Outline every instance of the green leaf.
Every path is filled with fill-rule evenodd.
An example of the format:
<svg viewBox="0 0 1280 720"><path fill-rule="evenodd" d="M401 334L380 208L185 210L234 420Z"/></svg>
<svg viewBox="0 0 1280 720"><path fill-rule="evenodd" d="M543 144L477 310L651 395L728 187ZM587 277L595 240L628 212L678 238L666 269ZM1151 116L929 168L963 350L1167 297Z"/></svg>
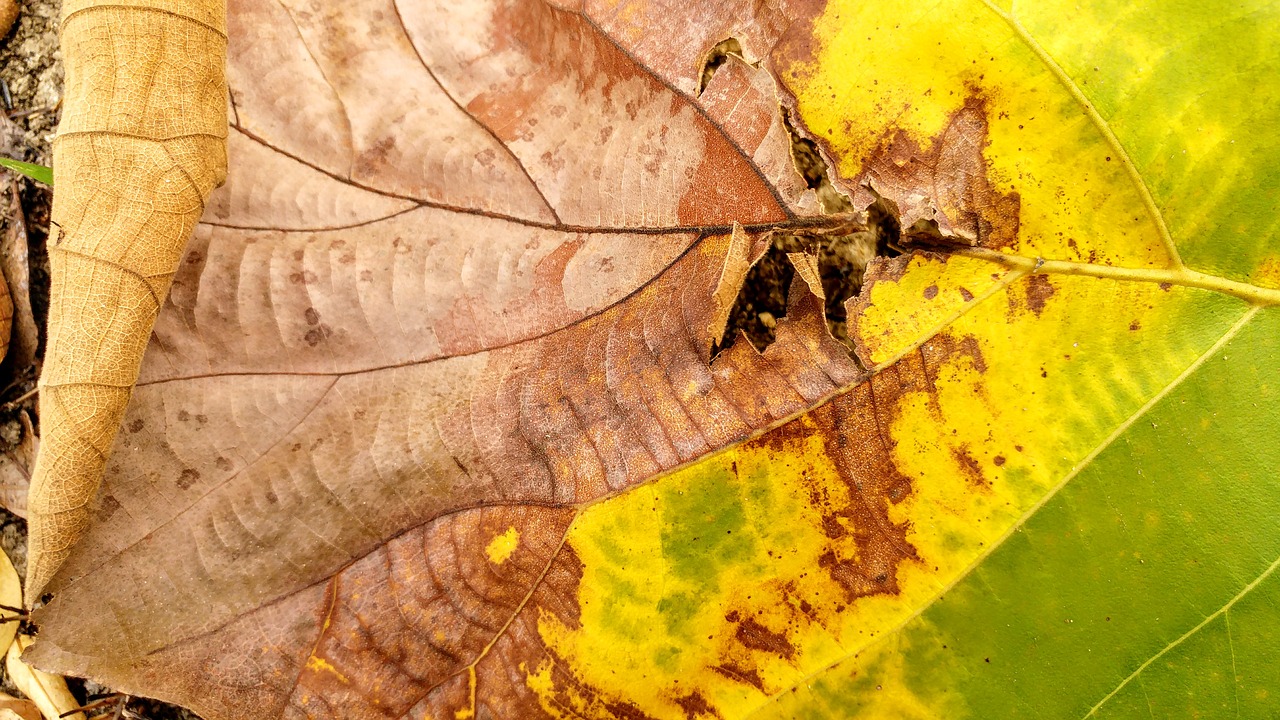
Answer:
<svg viewBox="0 0 1280 720"><path fill-rule="evenodd" d="M17 172L31 179L45 184L51 186L53 185L53 173L51 168L31 163L4 158L0 158L0 166L4 167Z"/></svg>

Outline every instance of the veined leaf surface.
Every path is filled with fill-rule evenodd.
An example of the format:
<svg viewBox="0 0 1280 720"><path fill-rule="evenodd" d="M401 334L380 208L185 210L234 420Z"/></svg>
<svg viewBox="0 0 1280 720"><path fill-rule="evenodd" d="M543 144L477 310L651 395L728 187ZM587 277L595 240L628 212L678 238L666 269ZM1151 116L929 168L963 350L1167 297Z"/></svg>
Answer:
<svg viewBox="0 0 1280 720"><path fill-rule="evenodd" d="M441 8L427 2L327 4L236 0L229 13L233 121L230 180L202 224L159 323L89 530L53 583L34 657L44 665L185 703L209 717L1154 717L1267 716L1275 712L1280 496L1276 491L1280 254L1275 242L1278 10L1269 5L882 3L659 7L636 3L563 9L526 1ZM770 230L824 225L790 162L778 100L829 159L837 182L861 208L880 195L896 205L912 253L878 260L848 308L856 359L827 335L817 283L802 258L776 342L760 355L743 339L711 358L725 309ZM758 66L730 59L697 94L706 52L731 35Z"/></svg>

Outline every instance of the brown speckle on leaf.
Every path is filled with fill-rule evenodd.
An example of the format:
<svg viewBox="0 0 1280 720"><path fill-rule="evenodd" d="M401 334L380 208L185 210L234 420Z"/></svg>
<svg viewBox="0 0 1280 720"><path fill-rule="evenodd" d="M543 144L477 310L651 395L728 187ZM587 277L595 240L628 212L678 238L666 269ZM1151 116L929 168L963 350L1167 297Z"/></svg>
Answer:
<svg viewBox="0 0 1280 720"><path fill-rule="evenodd" d="M951 448L951 454L964 478L972 485L976 487L983 487L991 485L985 477L980 464L972 455L967 445Z"/></svg>
<svg viewBox="0 0 1280 720"><path fill-rule="evenodd" d="M1042 274L1036 274L1029 277L1026 285L1027 305L1030 310L1038 316L1042 313L1048 299L1055 294L1055 288L1049 277Z"/></svg>
<svg viewBox="0 0 1280 720"><path fill-rule="evenodd" d="M794 647L784 633L773 631L752 618L746 618L739 622L735 637L742 645L751 649L763 651L789 659L793 657L796 651Z"/></svg>

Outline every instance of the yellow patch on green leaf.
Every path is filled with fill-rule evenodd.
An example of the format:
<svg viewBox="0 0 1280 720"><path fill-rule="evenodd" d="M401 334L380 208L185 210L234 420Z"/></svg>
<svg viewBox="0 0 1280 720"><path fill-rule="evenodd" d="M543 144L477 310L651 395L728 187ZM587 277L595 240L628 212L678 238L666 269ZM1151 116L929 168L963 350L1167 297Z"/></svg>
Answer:
<svg viewBox="0 0 1280 720"><path fill-rule="evenodd" d="M576 626L543 610L538 630L553 660L526 669L527 682L553 716L610 717L609 703L624 699L652 717L684 717L684 707L711 707L725 717L739 717L770 704L810 675L843 662L894 633L964 575L1147 398L1200 354L1214 331L1244 305L1223 296L1199 290L1080 277L1030 275L1002 285L988 273L989 296L966 303L948 328L850 392L770 433L583 511L565 541L582 565ZM899 294L921 295L919 282L886 283L873 303L891 319ZM909 717L923 713L920 702L905 695L885 705ZM907 261L928 277L946 278L925 262ZM1125 357L1135 345L1145 348L1141 357Z"/></svg>

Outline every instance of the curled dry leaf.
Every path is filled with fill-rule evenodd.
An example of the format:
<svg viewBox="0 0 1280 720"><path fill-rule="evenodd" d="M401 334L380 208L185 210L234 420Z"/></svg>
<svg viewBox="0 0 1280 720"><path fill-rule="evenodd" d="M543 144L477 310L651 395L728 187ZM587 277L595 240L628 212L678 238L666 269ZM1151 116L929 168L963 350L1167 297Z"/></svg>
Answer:
<svg viewBox="0 0 1280 720"><path fill-rule="evenodd" d="M31 306L29 252L26 225L17 179L12 176L4 193L6 197L6 229L0 240L0 269L3 273L12 307L11 330L7 335L9 342L5 356L14 372L22 372L35 365L39 341L39 332Z"/></svg>
<svg viewBox="0 0 1280 720"><path fill-rule="evenodd" d="M37 705L29 700L16 698L0 693L0 720L42 720L42 715Z"/></svg>
<svg viewBox="0 0 1280 720"><path fill-rule="evenodd" d="M0 609L0 646L7 650L13 642L20 623L17 608L21 607L22 596L21 581L13 564L6 553L0 551L0 605L6 606Z"/></svg>
<svg viewBox="0 0 1280 720"><path fill-rule="evenodd" d="M27 515L27 500L32 472L39 449L39 440L36 436L29 414L24 410L20 410L18 414L22 430L22 437L17 447L0 454L0 506L17 516L25 519Z"/></svg>
<svg viewBox="0 0 1280 720"><path fill-rule="evenodd" d="M63 108L53 153L58 175L49 245L51 291L45 364L39 382L43 450L34 469L29 497L29 568L26 591L28 603L37 598L90 521L88 506L96 492L153 325L185 246L213 188L224 180L226 163L225 5L215 0L180 3L162 0L121 3L96 0L68 0L61 7L61 44L66 74Z"/></svg>
<svg viewBox="0 0 1280 720"><path fill-rule="evenodd" d="M0 0L0 39L8 34L19 15L20 10L17 0Z"/></svg>
<svg viewBox="0 0 1280 720"><path fill-rule="evenodd" d="M15 637L6 654L6 670L9 678L18 689L37 706L45 720L86 720L84 713L74 711L79 707L79 703L69 691L65 679L60 676L47 673L30 666L22 659L22 655L33 640L28 636L20 634Z"/></svg>
<svg viewBox="0 0 1280 720"><path fill-rule="evenodd" d="M1280 105L1244 100L1275 79L1277 13L1261 6L1209 23L1191 5L1038 3L1015 17L994 4L846 2L555 5L521 0L444 4L423 0L235 0L229 5L232 167L181 262L83 538L50 584L33 658L50 669L91 676L121 690L179 701L209 718L505 718L982 717L1218 713L1225 698L1246 718L1275 715L1280 589L1279 405L1280 265L1267 205L1277 186L1270 157ZM851 219L814 216L812 193L793 176L780 102L831 164L831 182L869 203L868 183L908 221L907 237L941 249L874 260L861 293L845 304L854 357L827 334L820 272L799 253L786 315L762 354L741 338L712 357L729 302L773 234L848 228ZM708 51L731 34L741 46L698 92ZM1212 192L1195 192L1182 171L1221 165Z"/></svg>

